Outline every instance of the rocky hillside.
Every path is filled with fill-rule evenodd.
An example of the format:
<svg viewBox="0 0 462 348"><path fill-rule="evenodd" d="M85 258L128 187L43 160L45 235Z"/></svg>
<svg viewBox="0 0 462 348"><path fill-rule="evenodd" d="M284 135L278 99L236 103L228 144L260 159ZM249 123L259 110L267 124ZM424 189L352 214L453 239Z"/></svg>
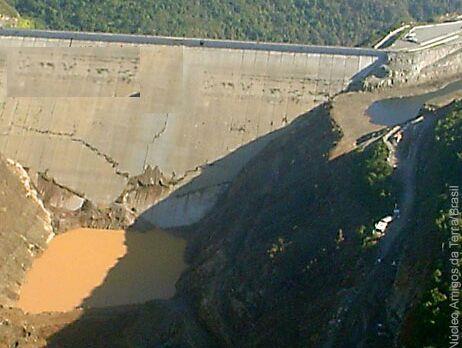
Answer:
<svg viewBox="0 0 462 348"><path fill-rule="evenodd" d="M452 311L450 304L451 275L461 267L454 267L451 263L451 253L456 252L460 253L460 236L458 230L451 231L451 226L460 227L462 222L460 214L460 205L458 214L450 214L450 210L460 200L450 188L455 187L461 187L462 183L461 171L462 167L462 103L457 103L454 109L445 118L438 121L433 138L426 145L423 156L418 168L417 197L418 202L412 222L412 227L407 230L409 234L404 254L407 267L413 271L408 274L402 273L396 280L394 286L406 292L410 274L414 275L414 281L422 285L416 297L410 301L411 309L407 311L400 335L401 342L409 347L419 347L426 346L443 347L448 345L449 329L447 323ZM403 296L393 298L393 303L402 305ZM450 217L458 219L458 226L454 224ZM452 287L458 287L457 283L452 283Z"/></svg>
<svg viewBox="0 0 462 348"><path fill-rule="evenodd" d="M36 192L31 185L28 175L20 165L4 158L0 154L0 285L0 347L12 347L16 341L22 340L38 342L38 337L31 334L28 328L19 318L21 314L17 310L14 314L7 308L14 304L18 298L18 292L26 271L30 268L33 258L41 253L46 246L47 241L52 235L51 216L44 208Z"/></svg>
<svg viewBox="0 0 462 348"><path fill-rule="evenodd" d="M30 17L26 16L21 16L15 8L6 0L0 0L0 27L5 27L10 28L12 27L28 29L34 29L43 28L43 26L34 20Z"/></svg>
<svg viewBox="0 0 462 348"><path fill-rule="evenodd" d="M445 337L438 328L447 316L431 317L431 311L426 308L427 318L418 317L417 323L406 324L415 309L418 313L432 290L432 272L442 272L441 279L448 279L447 258L440 254L442 241L447 243L447 224L441 222L440 212L448 210L448 184L460 185L460 156L462 145L460 134L461 117L460 104L454 104L433 114L427 114L424 123L408 126L397 157L401 158L400 168L393 172L386 161L387 151L381 140L365 149L328 161L328 152L340 136L324 108L312 111L290 127L244 170L214 212L195 229L196 236L190 244L189 259L192 266L179 283L180 296L191 298L198 319L221 346L278 346L391 347L406 344L413 347L437 343L435 334ZM382 240L375 240L372 234L373 222L392 212L395 201L401 206L401 217ZM432 305L446 307L449 301L443 301ZM447 282L446 287L438 285L447 299Z"/></svg>
<svg viewBox="0 0 462 348"><path fill-rule="evenodd" d="M0 246L0 300L0 304L13 304L17 298L17 293L25 272L29 268L34 257L45 248L47 240L52 237L51 217L44 207L32 185L28 176L24 169L18 164L6 159L0 155Z"/></svg>
<svg viewBox="0 0 462 348"><path fill-rule="evenodd" d="M382 141L329 161L328 153L342 135L329 116L329 105L324 105L306 114L285 129L244 169L210 215L184 233L191 236L187 257L190 267L177 284L178 292L174 300L153 302L134 308L121 320L90 312L49 339L51 346L63 346L72 341L74 346L104 346L98 337L124 348L127 341L141 346L228 347L353 347L420 347L424 344L438 344L438 337L446 337L439 325L447 318L432 309L447 306L448 289L446 255L441 253L441 244L448 236L439 213L447 208L447 184L460 185L460 142L461 105L456 103L426 116L425 121L408 127L398 149L398 158L409 160L395 171L387 163L388 150ZM374 222L391 213L395 202L400 202L402 216L383 239L372 232ZM76 332L85 337L80 345L75 343ZM97 330L92 330L96 318L100 318ZM435 286L442 295L434 300Z"/></svg>

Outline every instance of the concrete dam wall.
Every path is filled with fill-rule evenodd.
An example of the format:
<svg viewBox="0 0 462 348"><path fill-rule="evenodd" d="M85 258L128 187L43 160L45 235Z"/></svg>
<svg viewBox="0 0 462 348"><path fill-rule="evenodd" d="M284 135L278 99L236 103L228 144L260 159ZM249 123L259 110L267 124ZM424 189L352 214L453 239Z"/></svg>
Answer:
<svg viewBox="0 0 462 348"><path fill-rule="evenodd" d="M198 221L213 205L218 197L246 162L256 154L273 137L274 132L346 88L356 79L362 78L387 58L385 52L365 49L258 43L103 34L2 30L0 34L0 152L38 173L43 173L61 187L100 206L107 206L118 199L134 178L153 168L158 172L155 183L165 188L156 197L148 199L137 194L133 199L139 201L137 213L145 212L142 218L162 227L182 225Z"/></svg>

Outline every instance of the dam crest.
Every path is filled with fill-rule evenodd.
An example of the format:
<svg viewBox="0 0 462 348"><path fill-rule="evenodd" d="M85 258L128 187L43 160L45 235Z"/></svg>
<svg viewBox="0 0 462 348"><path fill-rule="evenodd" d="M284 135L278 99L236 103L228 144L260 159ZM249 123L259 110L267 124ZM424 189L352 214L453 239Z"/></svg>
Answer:
<svg viewBox="0 0 462 348"><path fill-rule="evenodd" d="M254 156L282 129L299 116L320 105L365 77L374 69L388 61L387 52L373 49L333 47L110 34L10 30L2 29L0 35L0 153L19 162L32 173L38 187L45 178L68 193L52 200L55 208L77 211L87 199L99 207L107 207L116 202L124 204L144 221L162 227L187 225L198 221L213 206L220 195L248 161ZM143 192L129 189L135 187L145 188Z"/></svg>

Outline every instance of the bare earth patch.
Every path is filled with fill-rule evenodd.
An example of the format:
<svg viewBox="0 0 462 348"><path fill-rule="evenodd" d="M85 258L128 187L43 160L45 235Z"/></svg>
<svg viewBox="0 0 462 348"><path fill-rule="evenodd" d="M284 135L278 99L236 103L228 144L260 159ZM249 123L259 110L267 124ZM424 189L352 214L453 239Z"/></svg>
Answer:
<svg viewBox="0 0 462 348"><path fill-rule="evenodd" d="M332 105L331 114L336 123L341 127L343 133L343 137L332 151L329 157L334 158L340 156L354 149L356 140L366 134L377 131L384 128L386 126L371 123L370 118L367 113L368 108L375 102L384 99L402 97L416 96L440 89L452 82L459 80L457 79L448 80L438 83L431 83L413 86L405 86L398 88L392 88L382 89L371 92L352 92L341 94L332 100ZM455 99L462 97L462 91L458 91L445 96L430 100L429 103L439 106L448 104Z"/></svg>

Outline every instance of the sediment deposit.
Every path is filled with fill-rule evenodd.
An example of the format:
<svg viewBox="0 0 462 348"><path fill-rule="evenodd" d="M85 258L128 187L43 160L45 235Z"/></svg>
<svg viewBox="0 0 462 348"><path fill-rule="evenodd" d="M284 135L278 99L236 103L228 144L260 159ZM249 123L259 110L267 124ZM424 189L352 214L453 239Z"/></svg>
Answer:
<svg viewBox="0 0 462 348"><path fill-rule="evenodd" d="M70 311L79 307L103 307L138 303L142 303L152 299L166 299L174 295L174 285L184 267L183 256L185 242L161 231L151 231L145 233L90 229L77 229L57 236L50 244L46 251L34 262L21 289L19 300L15 305L27 313L60 312Z"/></svg>

